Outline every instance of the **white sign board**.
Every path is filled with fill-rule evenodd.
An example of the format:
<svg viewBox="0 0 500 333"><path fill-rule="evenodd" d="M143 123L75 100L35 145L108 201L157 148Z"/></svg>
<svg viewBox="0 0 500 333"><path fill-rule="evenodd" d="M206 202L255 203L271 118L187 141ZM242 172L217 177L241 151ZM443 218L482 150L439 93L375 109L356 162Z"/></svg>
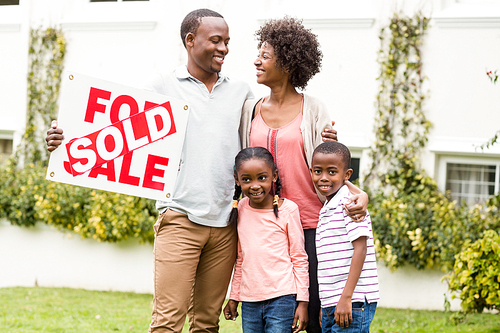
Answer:
<svg viewBox="0 0 500 333"><path fill-rule="evenodd" d="M53 181L114 192L165 201L171 201L171 196L177 175L190 106L184 101L90 77L69 71L63 78L62 83L58 126L64 130L64 140L60 147L51 153L46 178Z"/></svg>

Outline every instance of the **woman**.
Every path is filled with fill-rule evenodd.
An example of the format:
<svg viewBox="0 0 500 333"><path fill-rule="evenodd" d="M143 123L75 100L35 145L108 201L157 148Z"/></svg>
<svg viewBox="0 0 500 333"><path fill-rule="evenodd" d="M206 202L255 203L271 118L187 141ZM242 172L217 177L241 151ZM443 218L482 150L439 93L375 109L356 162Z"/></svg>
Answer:
<svg viewBox="0 0 500 333"><path fill-rule="evenodd" d="M325 198L316 192L309 169L314 148L322 142L322 131L330 129L330 134L324 134L326 139L336 139L326 107L319 99L296 91L305 88L309 80L320 71L322 56L316 36L302 25L301 21L288 17L277 20L272 20L264 24L255 34L258 41L259 54L254 63L257 71L257 82L270 87L270 95L257 100L248 100L244 105L240 127L240 134L243 148L257 146L265 147L273 154L279 170L282 184L282 197L293 201L298 205L305 238L305 246L309 259L310 292L308 332L321 332L319 321L320 305L318 293L315 235L319 212L323 205ZM350 191L356 195L353 199L356 203L347 209L354 220L359 222L366 214L368 195L347 181Z"/></svg>

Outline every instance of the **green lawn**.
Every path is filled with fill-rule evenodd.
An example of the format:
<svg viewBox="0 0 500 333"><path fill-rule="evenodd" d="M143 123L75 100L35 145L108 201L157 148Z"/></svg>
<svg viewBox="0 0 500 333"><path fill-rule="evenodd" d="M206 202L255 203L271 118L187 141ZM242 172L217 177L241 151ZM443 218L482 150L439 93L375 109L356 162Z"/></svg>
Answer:
<svg viewBox="0 0 500 333"><path fill-rule="evenodd" d="M18 333L63 332L93 333L98 332L146 332L150 321L152 296L148 294L88 291L79 289L57 288L18 288L0 288L0 332ZM464 321L456 325L449 319L452 313L433 311L399 310L394 309L378 308L370 331L377 333L456 332L469 332L500 333L500 314L477 314L467 316ZM241 332L240 321L233 322L222 319L220 333Z"/></svg>

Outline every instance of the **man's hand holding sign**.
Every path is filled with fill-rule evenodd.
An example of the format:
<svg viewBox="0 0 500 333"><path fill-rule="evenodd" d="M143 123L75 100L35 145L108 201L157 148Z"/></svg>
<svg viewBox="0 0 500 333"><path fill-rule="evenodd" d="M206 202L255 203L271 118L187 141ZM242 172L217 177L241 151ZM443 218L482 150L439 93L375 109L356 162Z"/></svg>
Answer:
<svg viewBox="0 0 500 333"><path fill-rule="evenodd" d="M66 148L55 150L51 155L46 179L55 181L132 195L168 201L174 186L188 117L189 107L185 102L160 95L91 78L73 73L66 76L63 83L59 123L65 130L65 139L61 142Z"/></svg>

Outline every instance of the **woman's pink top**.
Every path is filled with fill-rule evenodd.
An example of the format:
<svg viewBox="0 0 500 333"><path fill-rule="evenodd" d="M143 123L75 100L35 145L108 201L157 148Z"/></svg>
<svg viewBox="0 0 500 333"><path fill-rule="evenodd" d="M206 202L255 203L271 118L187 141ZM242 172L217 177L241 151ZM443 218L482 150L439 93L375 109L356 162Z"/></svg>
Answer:
<svg viewBox="0 0 500 333"><path fill-rule="evenodd" d="M259 111L251 125L250 140L250 147L260 146L268 149L273 155L277 164L282 187L281 197L289 199L298 204L300 215L302 225L304 229L315 229L317 225L319 217L319 213L323 205L318 197L313 184L304 151L303 140L300 128L303 116L302 112L290 123L280 128L274 129L269 127L264 121L261 115L259 106Z"/></svg>
<svg viewBox="0 0 500 333"><path fill-rule="evenodd" d="M238 254L231 287L230 299L251 302L262 301L285 295L296 294L297 301L309 301L308 289L309 285L308 266L308 258L304 248L304 240L303 231L299 219L298 206L286 198L280 207L278 219L274 214L273 209L255 209L250 206L248 196L240 200L238 208Z"/></svg>

